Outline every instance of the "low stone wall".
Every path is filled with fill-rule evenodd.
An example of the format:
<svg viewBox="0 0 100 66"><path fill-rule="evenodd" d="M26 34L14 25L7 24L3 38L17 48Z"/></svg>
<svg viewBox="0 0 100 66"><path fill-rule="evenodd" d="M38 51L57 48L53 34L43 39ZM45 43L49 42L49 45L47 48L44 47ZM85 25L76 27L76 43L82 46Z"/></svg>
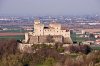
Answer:
<svg viewBox="0 0 100 66"><path fill-rule="evenodd" d="M38 37L39 36L30 36L28 42L30 44L38 43L39 42Z"/></svg>
<svg viewBox="0 0 100 66"><path fill-rule="evenodd" d="M28 52L28 53L32 52L32 49L31 48L33 44L25 44L19 43L18 48L21 52Z"/></svg>

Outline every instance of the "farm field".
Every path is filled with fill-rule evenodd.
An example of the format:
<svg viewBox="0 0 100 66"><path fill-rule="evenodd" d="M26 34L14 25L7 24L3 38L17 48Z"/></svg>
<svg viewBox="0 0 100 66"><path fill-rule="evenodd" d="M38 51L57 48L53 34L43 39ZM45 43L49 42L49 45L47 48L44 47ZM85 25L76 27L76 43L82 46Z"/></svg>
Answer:
<svg viewBox="0 0 100 66"><path fill-rule="evenodd" d="M14 36L0 36L0 39L11 39L22 40L24 39L24 35L16 35Z"/></svg>
<svg viewBox="0 0 100 66"><path fill-rule="evenodd" d="M20 35L24 35L24 33L16 33L10 32L12 33L8 32L5 32L7 33L0 33L0 36L13 36Z"/></svg>
<svg viewBox="0 0 100 66"><path fill-rule="evenodd" d="M24 39L24 35L26 31L14 30L7 30L5 31L0 31L0 39L15 39L20 40Z"/></svg>

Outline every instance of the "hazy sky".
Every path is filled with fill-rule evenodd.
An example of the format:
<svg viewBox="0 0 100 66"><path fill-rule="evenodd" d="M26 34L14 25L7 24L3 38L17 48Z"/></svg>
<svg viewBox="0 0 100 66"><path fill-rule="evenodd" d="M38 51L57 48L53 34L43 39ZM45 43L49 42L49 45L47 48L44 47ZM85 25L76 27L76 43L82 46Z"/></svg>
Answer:
<svg viewBox="0 0 100 66"><path fill-rule="evenodd" d="M100 0L0 0L0 15L10 15L8 16L12 15L10 16L15 15L20 15L18 16L22 15L20 16L34 15L32 16L36 15L34 16L45 15L77 15L92 14L100 14L100 7L99 3L100 5Z"/></svg>

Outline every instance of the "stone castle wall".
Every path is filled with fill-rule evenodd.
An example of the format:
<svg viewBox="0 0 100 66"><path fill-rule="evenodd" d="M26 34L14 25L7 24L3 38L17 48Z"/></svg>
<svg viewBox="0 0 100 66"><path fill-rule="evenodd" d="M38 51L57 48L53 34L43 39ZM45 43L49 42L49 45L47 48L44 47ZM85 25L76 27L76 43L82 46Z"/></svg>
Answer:
<svg viewBox="0 0 100 66"><path fill-rule="evenodd" d="M38 36L30 36L29 40L28 41L29 44L33 44L38 43Z"/></svg>
<svg viewBox="0 0 100 66"><path fill-rule="evenodd" d="M48 42L53 43L59 42L62 43L66 43L71 44L72 42L70 37L64 38L64 37L60 35L58 35L54 36L56 35L50 37L53 37L51 38L48 36L30 36L30 37L28 41L29 44L33 44L42 43L50 43ZM49 38L49 39L48 40L48 38ZM52 42L52 40L53 40L53 41Z"/></svg>

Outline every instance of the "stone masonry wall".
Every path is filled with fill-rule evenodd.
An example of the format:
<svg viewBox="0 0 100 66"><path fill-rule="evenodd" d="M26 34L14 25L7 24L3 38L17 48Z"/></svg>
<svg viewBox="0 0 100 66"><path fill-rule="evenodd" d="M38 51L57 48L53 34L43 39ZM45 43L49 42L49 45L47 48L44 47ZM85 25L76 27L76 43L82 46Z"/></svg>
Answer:
<svg viewBox="0 0 100 66"><path fill-rule="evenodd" d="M48 43L47 37L49 36L30 36L28 43L32 44L41 43ZM71 44L72 42L70 37L68 37L64 38L64 37L60 35L55 35L57 36L52 36L52 40L53 38L54 42L58 42L62 43ZM51 39L50 38L50 40L51 40Z"/></svg>

